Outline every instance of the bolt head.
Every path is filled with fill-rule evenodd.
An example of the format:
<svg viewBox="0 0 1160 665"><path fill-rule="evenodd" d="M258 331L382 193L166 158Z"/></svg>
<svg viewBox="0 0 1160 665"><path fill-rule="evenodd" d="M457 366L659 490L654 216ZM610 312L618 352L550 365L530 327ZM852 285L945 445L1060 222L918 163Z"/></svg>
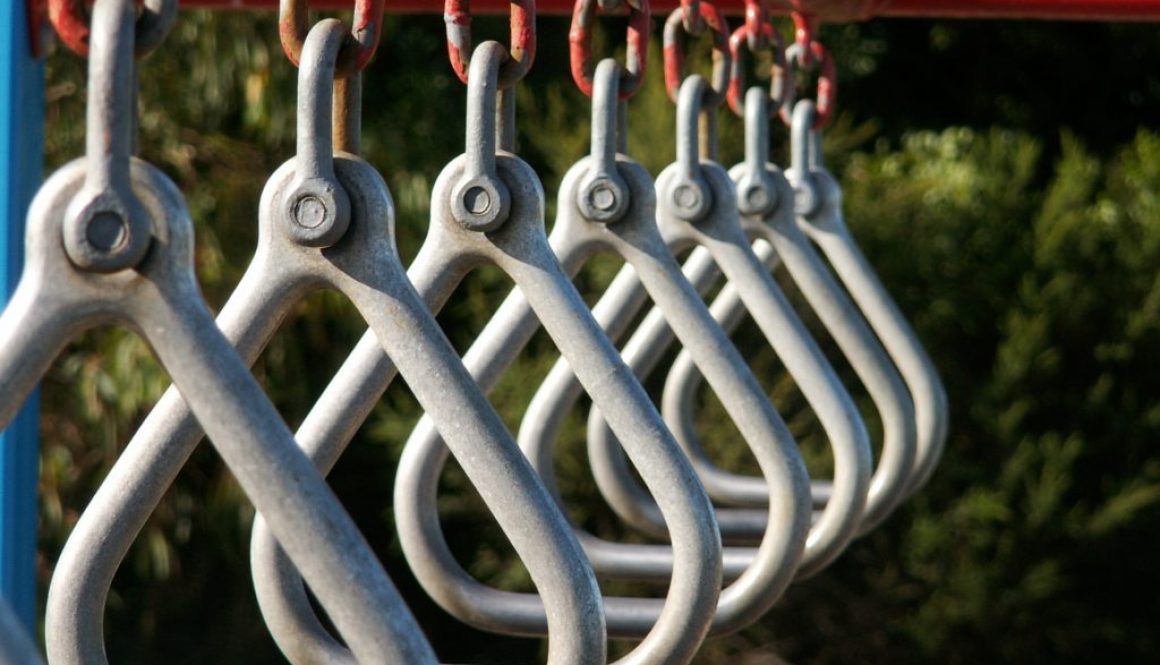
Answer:
<svg viewBox="0 0 1160 665"><path fill-rule="evenodd" d="M502 226L510 212L510 196L505 185L493 176L481 175L464 180L452 190L449 202L452 216L463 228L478 232L491 232Z"/></svg>
<svg viewBox="0 0 1160 665"><path fill-rule="evenodd" d="M674 192L674 200L679 207L685 209L694 209L700 206L701 200L701 194L696 187L686 184L678 186Z"/></svg>
<svg viewBox="0 0 1160 665"><path fill-rule="evenodd" d="M592 206L597 209L603 211L609 211L615 208L617 203L617 197L616 193L611 186L607 183L602 182L594 186L590 191L589 196L589 200Z"/></svg>
<svg viewBox="0 0 1160 665"><path fill-rule="evenodd" d="M815 213L820 203L817 193L814 187L806 184L800 184L794 187L794 210L798 215L807 216Z"/></svg>
<svg viewBox="0 0 1160 665"><path fill-rule="evenodd" d="M351 217L351 201L345 189L337 181L324 178L306 178L301 180L289 178L284 184L282 223L286 232L296 243L303 246L319 248L332 246L346 233Z"/></svg>
<svg viewBox="0 0 1160 665"><path fill-rule="evenodd" d="M129 229L127 221L122 215L111 211L99 211L92 215L85 226L85 233L88 243L96 250L100 252L114 252L126 243L129 237Z"/></svg>
<svg viewBox="0 0 1160 665"><path fill-rule="evenodd" d="M292 216L295 223L302 228L311 229L317 228L327 221L328 214L327 207L323 201L315 195L307 194L298 198L292 206Z"/></svg>
<svg viewBox="0 0 1160 665"><path fill-rule="evenodd" d="M629 203L629 194L625 186L613 176L603 172L589 177L580 184L577 196L577 203L579 210L583 217L589 220L602 223L611 223L617 221L624 215Z"/></svg>
<svg viewBox="0 0 1160 665"><path fill-rule="evenodd" d="M151 242L151 232L146 214L131 193L123 194L114 190L91 190L83 187L69 204L66 211L62 238L69 261L84 271L107 274L136 266L144 256Z"/></svg>
<svg viewBox="0 0 1160 665"><path fill-rule="evenodd" d="M756 211L764 209L770 202L768 194L762 186L755 185L747 188L743 195L745 202L751 210Z"/></svg>
<svg viewBox="0 0 1160 665"><path fill-rule="evenodd" d="M476 186L467 188L463 195L463 201L465 209L474 215L480 215L484 214L488 211L492 204L491 197L487 190L481 187Z"/></svg>

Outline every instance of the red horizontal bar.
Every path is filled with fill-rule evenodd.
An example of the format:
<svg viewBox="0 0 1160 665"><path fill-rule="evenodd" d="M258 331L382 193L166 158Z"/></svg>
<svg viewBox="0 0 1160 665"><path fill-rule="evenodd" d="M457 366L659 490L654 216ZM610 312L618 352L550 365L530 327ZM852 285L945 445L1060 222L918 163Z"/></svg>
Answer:
<svg viewBox="0 0 1160 665"><path fill-rule="evenodd" d="M1160 0L771 0L770 6L776 13L787 13L796 8L828 21L862 20L877 17L972 18L987 19L1017 19L1021 18L1112 21L1160 21ZM277 7L278 0L181 0L181 7L188 8L239 9L272 9ZM443 12L441 0L386 0L388 12L437 14ZM537 9L541 14L566 15L572 13L572 0L538 0ZM472 12L483 14L507 13L510 4L505 0L472 0ZM744 0L717 0L713 3L726 13L740 15L744 9ZM312 0L312 6L333 9L353 6L353 0ZM655 0L652 4L654 14L670 11L677 6L679 0Z"/></svg>

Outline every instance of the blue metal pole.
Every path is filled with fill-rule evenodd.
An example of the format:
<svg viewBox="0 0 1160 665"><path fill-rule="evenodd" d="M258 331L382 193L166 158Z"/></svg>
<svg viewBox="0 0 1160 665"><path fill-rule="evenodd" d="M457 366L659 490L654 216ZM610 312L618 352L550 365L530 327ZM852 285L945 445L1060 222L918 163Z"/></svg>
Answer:
<svg viewBox="0 0 1160 665"><path fill-rule="evenodd" d="M44 75L42 64L31 55L27 0L0 0L0 306L6 303L19 278L23 263L24 224L29 204L42 178L43 156ZM35 629L36 597L35 557L37 540L38 422L37 399L34 395L5 431L0 432L0 592L30 631Z"/></svg>

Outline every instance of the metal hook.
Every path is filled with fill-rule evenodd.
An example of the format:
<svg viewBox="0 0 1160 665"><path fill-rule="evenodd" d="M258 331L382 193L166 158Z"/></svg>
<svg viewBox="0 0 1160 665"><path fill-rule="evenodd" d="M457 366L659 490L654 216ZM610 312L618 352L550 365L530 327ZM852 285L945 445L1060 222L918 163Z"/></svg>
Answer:
<svg viewBox="0 0 1160 665"><path fill-rule="evenodd" d="M582 191L585 174L597 156L579 161L564 177L559 194L561 203L551 240L557 255L573 274L594 255L612 252L628 262L622 273L638 276L687 348L695 349L700 363L715 377L713 385L750 444L762 469L767 489L780 497L772 500L777 518L769 520L760 548L747 548L749 563L721 593L710 634L736 631L765 613L792 578L808 530L809 510L807 479L794 440L737 351L711 317L700 297L680 273L680 268L655 226L655 196L651 180L641 166L620 155L616 165L626 178L633 203L626 216L611 225L589 217L573 196ZM583 391L567 361L557 362L527 408L520 431L520 444L550 488L555 488L553 450L564 416ZM598 573L616 573L628 567L654 566L653 576L663 580L672 575L672 549L663 545L628 545L603 541L590 534L579 533ZM607 134L610 114L598 104L613 102L617 88L615 63L604 61L597 70L593 138ZM598 307L594 314L610 335L619 336L644 299L639 297L629 308ZM657 605L636 610L643 616L656 616ZM638 374L650 368L629 363ZM718 519L727 519L729 511L718 511ZM725 548L725 557L734 556L733 548ZM658 560L668 563L667 569L656 565ZM610 613L610 630L617 623Z"/></svg>
<svg viewBox="0 0 1160 665"><path fill-rule="evenodd" d="M936 467L947 438L949 426L949 406L945 389L937 370L919 339L861 251L845 223L841 210L841 188L822 162L821 131L806 118L798 118L796 108L790 143L798 162L787 173L797 190L808 184L811 190L821 193L822 203L816 206L805 206L797 212L797 222L810 238L823 252L900 372L911 394L917 423L917 449L904 496L911 495L927 482ZM800 146L808 146L803 155Z"/></svg>
<svg viewBox="0 0 1160 665"><path fill-rule="evenodd" d="M193 270L192 224L180 192L158 169L138 160L129 161L129 185L142 208L151 250L134 269L105 274L77 269L61 241L76 192L88 183L86 160L76 160L58 171L42 187L30 208L27 244L29 259L14 298L0 317L0 385L6 398L0 406L0 423L7 422L64 342L86 329L115 322L139 331L189 399L193 415L204 424L224 460L256 507L266 513L276 534L288 540L287 550L320 592L318 596L356 652L368 658L386 653L398 658L423 662L430 649L366 542L300 450L275 410L216 326L200 294ZM100 616L77 630L60 630L61 614L50 611L46 621L49 655L54 663L105 663ZM84 612L93 600L82 580L70 579L50 588L49 605L80 609L63 614L65 622ZM114 31L94 31L93 60L106 59L105 49L121 50L124 42L112 38L116 30L132 30L132 23L121 20ZM133 3L105 1L94 7L94 26L108 26L108 15L124 17ZM93 595L103 601L111 574ZM358 588L349 588L348 573L366 582ZM99 575L98 570L81 568L81 576ZM107 552L95 546L93 556L104 557ZM126 489L117 485L106 492L121 493Z"/></svg>
<svg viewBox="0 0 1160 665"><path fill-rule="evenodd" d="M253 361L286 313L307 291L328 285L350 297L373 328L359 348L369 351L388 382L395 368L383 351L395 358L421 404L454 430L449 441L459 455L484 458L468 472L523 557L540 591L553 602L551 655L559 662L587 663L602 659L605 636L596 582L568 528L502 424L480 394L404 275L393 239L393 206L381 177L366 162L344 154L335 158L335 174L352 199L352 223L340 240L323 252L300 244L279 221L279 210L294 188L299 160L291 159L272 176L262 197L259 252L218 320L248 361ZM137 532L203 434L179 394L170 389L132 441L76 527L58 567L55 595L50 594L50 625L67 639L90 644L101 654L101 616L109 582ZM294 662L350 662L353 656L318 625L297 573L276 544L285 542L285 529L274 533L259 519L253 541L256 582L263 611L278 642ZM329 469L375 401L356 413L329 409L326 395L300 428L299 441L319 465ZM397 662L434 662L429 645L424 650L398 656ZM395 657L386 648L368 655L365 650L354 651L362 663ZM391 629L394 622L364 611L379 633ZM411 642L426 645L419 628L412 623L405 634ZM314 75L307 70L324 60L310 59L300 75L304 81ZM325 23L314 29L338 35L341 26ZM374 591L377 578L359 576L359 582ZM322 589L328 596L351 591L332 585ZM342 426L337 434L325 424L336 415ZM312 590L319 593L318 577L310 577ZM344 576L342 565L335 564L332 573Z"/></svg>
<svg viewBox="0 0 1160 665"><path fill-rule="evenodd" d="M303 423L300 433L304 444L309 441L316 460L329 468L355 431L349 420L361 421L394 376L396 362L429 413L449 431L448 442L524 561L543 597L524 596L538 612L537 633L549 633L549 660L553 663L595 663L604 661L604 624L594 578L559 512L550 501L538 480L443 338L436 363L410 340L403 355L383 356L383 341L385 320L401 326L399 306L381 302L373 315L365 313L375 332L366 335ZM293 570L279 564L255 569L272 572L255 579L263 590L263 609L276 623L275 632L295 641L294 648L324 658L342 658L341 647L320 626L300 586L293 583ZM429 283L416 274L415 281L431 309L438 310L451 294L443 282ZM253 544L255 560L270 561L269 539L256 531ZM399 471L400 477L412 477L405 452ZM485 408L489 416L482 425L473 413ZM469 86L487 86L488 80L474 76ZM367 257L350 261L357 266L376 262ZM469 404L457 393L466 391L475 401ZM399 514L400 532L405 534L405 516ZM491 57L479 52L473 62ZM346 267L360 281L369 280ZM446 267L435 266L436 273L446 273ZM501 447L496 442L500 437L507 442ZM543 606L552 608L545 618ZM446 458L447 448L437 449ZM391 245L393 263L398 262ZM454 361L454 372L446 364ZM396 282L401 289L406 280Z"/></svg>
<svg viewBox="0 0 1160 665"><path fill-rule="evenodd" d="M829 436L835 459L835 495L811 530L799 576L815 572L838 555L857 527L870 475L870 454L868 436L857 410L827 361L760 260L754 255L736 212L734 189L723 169L710 161L702 161L699 169L712 190L715 204L699 222L687 223L673 208L671 190L684 177L685 167L678 162L666 168L657 179L658 224L672 251L700 244L688 259L700 261L705 271L720 270L739 288L751 313L819 416ZM608 490L615 486L625 499L632 493L625 488L631 479L610 465L599 478L604 492L621 517L642 530L658 529L652 511L642 510L640 504L617 500ZM589 452L594 459L613 460L616 452L610 438L589 426ZM685 90L705 85L693 75L682 86L678 117L688 117L696 98ZM636 334L661 336L667 341L667 327L658 313L650 323L651 312ZM758 534L764 526L764 518L750 522L751 533ZM706 281L703 275L691 275L686 262L686 274L695 284ZM654 342L641 348L658 348ZM692 455L689 447L682 442L683 448Z"/></svg>
<svg viewBox="0 0 1160 665"><path fill-rule="evenodd" d="M338 57L339 64L335 71L335 78L343 79L363 71L374 56L380 42L385 0L354 0L353 14L351 18L351 30ZM310 0L280 0L278 21L279 35L283 51L293 65L298 66L303 58L304 44L310 30L309 22Z"/></svg>
<svg viewBox="0 0 1160 665"><path fill-rule="evenodd" d="M720 588L720 544L711 510L691 471L643 390L602 333L551 250L543 226L543 191L531 167L512 155L498 155L497 168L512 192L512 212L503 227L487 235L466 230L451 218L449 197L465 166L462 156L447 166L434 187L431 230L410 271L418 284L436 283L449 294L465 273L480 264L494 264L511 276L523 295L506 300L463 360L486 391L542 323L565 357L570 359L590 396L607 409L646 485L657 494L673 536L675 559L669 590L658 620L637 610L642 606L655 606L663 601L605 597L604 602L610 634L645 638L621 663L688 663L711 623ZM451 556L440 531L434 507L436 484L429 481L442 465L441 440L430 420L424 418L408 440L396 479L395 505L404 551L419 580L440 605L460 618L493 630L535 631L542 627L543 608L536 599L486 588L468 576Z"/></svg>
<svg viewBox="0 0 1160 665"><path fill-rule="evenodd" d="M781 262L855 371L881 415L883 427L882 452L872 479L862 519L862 534L874 525L900 501L914 457L915 443L914 407L906 386L877 338L802 232L789 205L763 213L759 211L743 215L743 225L757 241L753 251L771 266ZM732 169L730 175L738 185L738 207L744 207L746 184L765 179L788 197L789 185L776 167L765 162L769 121L766 97L760 88L750 88L746 102L746 160ZM665 415L685 442L699 447L692 417L694 396L702 377L684 350L675 361L665 387ZM724 320L737 324L745 308L735 288L726 286L713 304ZM719 470L703 478L708 488L737 487L738 476ZM831 204L831 197L823 196L822 208ZM799 174L790 172L787 177L794 181ZM807 123L811 121L807 113L800 119ZM762 139L756 143L751 140L754 135Z"/></svg>

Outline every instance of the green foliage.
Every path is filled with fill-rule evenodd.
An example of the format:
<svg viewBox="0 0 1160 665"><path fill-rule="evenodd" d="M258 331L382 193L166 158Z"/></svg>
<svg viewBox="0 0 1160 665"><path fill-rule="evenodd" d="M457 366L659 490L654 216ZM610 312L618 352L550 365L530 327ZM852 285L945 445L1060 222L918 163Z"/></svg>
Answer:
<svg viewBox="0 0 1160 665"><path fill-rule="evenodd" d="M854 544L833 568L794 587L765 620L744 632L707 643L700 662L793 662L1144 661L1157 658L1155 524L1160 512L1160 460L1154 451L1160 428L1160 277L1160 134L1137 128L1132 115L1115 127L1078 126L1056 135L990 127L996 121L1041 131L1045 110L1010 89L996 116L977 115L993 101L984 88L966 117L947 110L964 92L930 87L922 100L898 93L900 47L916 40L937 59L958 52L984 57L993 33L1011 45L1011 29L952 24L871 24L826 32L842 67L844 111L826 137L827 161L843 181L848 221L869 258L923 339L945 379L953 408L951 441L934 480L880 529ZM238 280L254 248L258 196L266 176L293 153L295 71L283 59L270 15L187 13L163 49L141 65L141 153L169 173L185 192L197 226L197 268L209 303L220 307ZM211 450L203 445L150 521L117 578L107 614L111 661L281 662L262 629L248 580L247 551L252 509ZM168 381L144 344L124 331L88 334L65 351L45 381L41 478L41 582L46 583L58 552L83 507ZM366 75L364 154L385 174L397 203L400 252L408 261L424 237L431 184L442 165L462 149L463 88L444 65L441 19L389 17L379 58ZM475 650L531 661L541 645L467 632L425 601L406 571L394 539L390 503L394 462L420 411L404 385L390 389L332 476L333 484L449 659L469 660ZM343 298L323 293L297 306L254 370L290 424L299 422L364 328ZM519 96L520 148L552 193L567 167L587 152L588 102L565 77L564 22L542 21L539 63ZM457 553L481 579L518 590L530 582L454 464L442 478L444 526ZM49 57L48 164L54 167L81 153L84 64L66 53ZM655 174L673 159L673 120L654 47L651 76L631 107L629 153ZM604 534L630 537L596 497L583 450L583 414L577 409L559 446L561 487L579 521ZM484 271L467 282L439 318L457 348L465 349L511 286L497 271ZM819 470L827 464L816 422L770 352L749 357ZM499 412L514 429L532 392L557 355L542 335L492 394ZM751 463L711 396L705 396L698 421L724 465L743 470ZM604 289L619 263L605 260L576 280L588 298ZM720 160L730 165L740 158L739 122L723 113ZM1055 54L1048 28L1035 28L1026 49ZM765 347L754 328L742 328L737 338L744 349ZM935 118L955 129L899 131ZM504 22L480 20L477 34L504 33ZM1111 36L1135 35L1126 28L1108 28ZM1132 46L1133 58L1152 53Z"/></svg>

